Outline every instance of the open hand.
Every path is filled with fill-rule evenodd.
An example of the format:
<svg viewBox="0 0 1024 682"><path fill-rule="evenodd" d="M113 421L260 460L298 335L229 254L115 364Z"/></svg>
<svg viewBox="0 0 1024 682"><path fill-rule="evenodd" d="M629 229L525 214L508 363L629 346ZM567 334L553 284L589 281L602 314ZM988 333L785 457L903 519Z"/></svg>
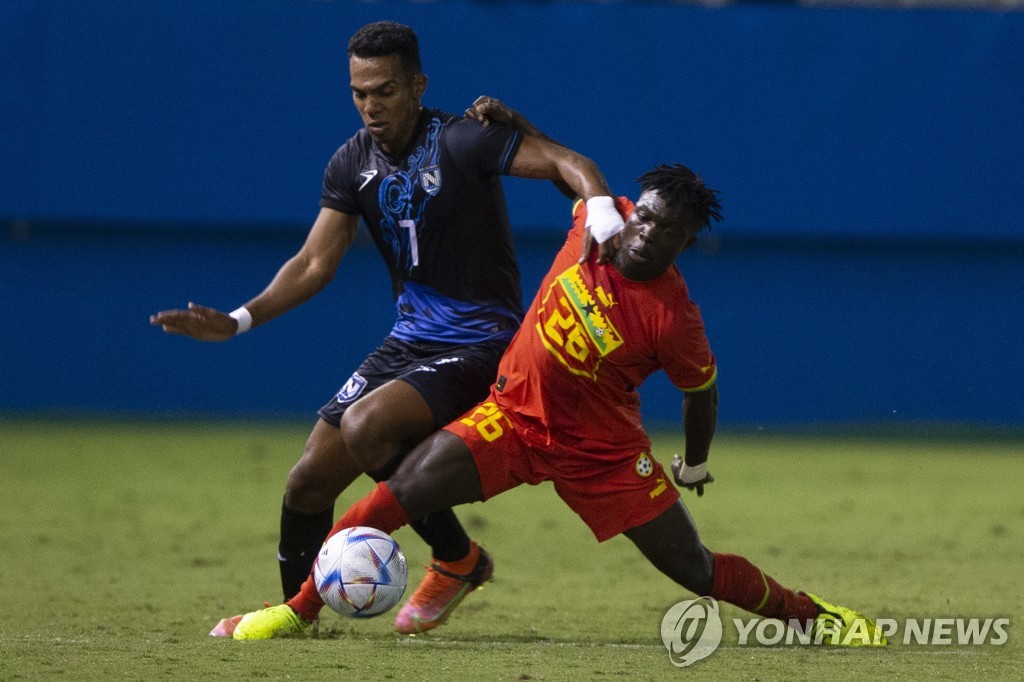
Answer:
<svg viewBox="0 0 1024 682"><path fill-rule="evenodd" d="M222 341L232 338L238 329L238 322L229 315L215 309L189 302L187 311L178 309L158 312L150 317L150 323L155 326L161 326L166 333L188 336L195 339L205 341Z"/></svg>

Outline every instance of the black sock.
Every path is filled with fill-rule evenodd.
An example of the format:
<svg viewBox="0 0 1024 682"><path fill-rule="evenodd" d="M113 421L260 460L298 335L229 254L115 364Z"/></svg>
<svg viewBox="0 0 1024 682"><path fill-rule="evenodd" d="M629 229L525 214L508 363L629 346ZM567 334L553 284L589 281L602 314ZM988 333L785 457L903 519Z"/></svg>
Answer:
<svg viewBox="0 0 1024 682"><path fill-rule="evenodd" d="M413 529L431 546L433 558L445 562L458 560L466 557L470 550L470 541L468 536L452 510L447 510L433 513L410 524Z"/></svg>
<svg viewBox="0 0 1024 682"><path fill-rule="evenodd" d="M318 553L333 525L333 506L319 513L309 514L292 511L282 504L278 556L282 588L284 593L284 599L288 600L299 592L302 584L309 576Z"/></svg>

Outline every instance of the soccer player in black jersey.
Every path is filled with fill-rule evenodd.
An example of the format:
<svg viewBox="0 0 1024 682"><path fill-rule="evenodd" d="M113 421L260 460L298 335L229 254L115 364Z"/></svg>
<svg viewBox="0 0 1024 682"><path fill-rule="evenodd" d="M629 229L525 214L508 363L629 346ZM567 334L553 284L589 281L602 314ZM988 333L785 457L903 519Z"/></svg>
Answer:
<svg viewBox="0 0 1024 682"><path fill-rule="evenodd" d="M589 229L600 243L623 228L603 176L592 161L545 138L423 107L420 103L428 82L421 69L417 36L411 28L391 22L378 22L362 27L348 42L351 93L365 126L336 151L325 170L320 211L304 244L261 293L230 314L189 302L188 309L163 311L150 318L167 332L206 341L223 341L289 311L321 291L333 278L362 218L389 268L398 316L390 333L323 406L301 457L288 476L282 507L279 558L284 597L297 593L333 523L333 504L340 493L363 471L378 481L386 478L409 448L474 405L488 393L500 356L522 320L521 292L500 176L507 175L549 180L588 201ZM431 546L434 560L426 578L395 619L399 632L420 632L440 625L470 590L493 575L490 555L472 543L449 509L413 522L412 526ZM238 617L225 619L212 634L230 635Z"/></svg>

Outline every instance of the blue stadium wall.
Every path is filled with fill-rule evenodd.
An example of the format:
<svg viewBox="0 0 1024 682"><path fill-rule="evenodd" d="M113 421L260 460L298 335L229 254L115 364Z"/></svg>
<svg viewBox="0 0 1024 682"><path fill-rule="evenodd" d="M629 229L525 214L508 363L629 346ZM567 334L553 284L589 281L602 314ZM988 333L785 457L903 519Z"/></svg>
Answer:
<svg viewBox="0 0 1024 682"><path fill-rule="evenodd" d="M361 242L346 258L336 279L321 296L271 324L225 344L203 344L163 334L148 325L148 314L192 300L230 310L256 294L299 246L317 209L322 171L330 155L360 124L348 96L344 42L358 25L385 17L414 25L421 37L430 105L461 112L479 93L502 96L557 138L597 159L617 193L632 193L632 178L658 162L684 162L722 191L727 217L710 238L680 259L719 359L723 425L735 427L937 423L1024 427L1024 235L1024 124L1024 12L811 8L771 3L707 7L643 3L218 1L205 3L5 0L0 15L0 414L312 416L389 328L393 312L384 268L373 248ZM533 292L568 222L568 205L549 186L511 178L506 184L527 293ZM680 395L659 377L643 390L645 414L662 425L678 421Z"/></svg>

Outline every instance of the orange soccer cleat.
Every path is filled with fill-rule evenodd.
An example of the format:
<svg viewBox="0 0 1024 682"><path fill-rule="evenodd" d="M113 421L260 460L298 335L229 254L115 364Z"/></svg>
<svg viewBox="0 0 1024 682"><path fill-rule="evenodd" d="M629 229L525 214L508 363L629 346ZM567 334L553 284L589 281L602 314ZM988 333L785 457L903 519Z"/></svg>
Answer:
<svg viewBox="0 0 1024 682"><path fill-rule="evenodd" d="M402 634L414 634L426 632L444 623L451 613L470 592L492 579L494 567L490 555L474 542L471 546L470 556L477 555L474 567L469 573L461 574L453 572L449 568L452 564L448 562L434 562L428 568L427 573L414 594L400 610L395 619L395 629Z"/></svg>

